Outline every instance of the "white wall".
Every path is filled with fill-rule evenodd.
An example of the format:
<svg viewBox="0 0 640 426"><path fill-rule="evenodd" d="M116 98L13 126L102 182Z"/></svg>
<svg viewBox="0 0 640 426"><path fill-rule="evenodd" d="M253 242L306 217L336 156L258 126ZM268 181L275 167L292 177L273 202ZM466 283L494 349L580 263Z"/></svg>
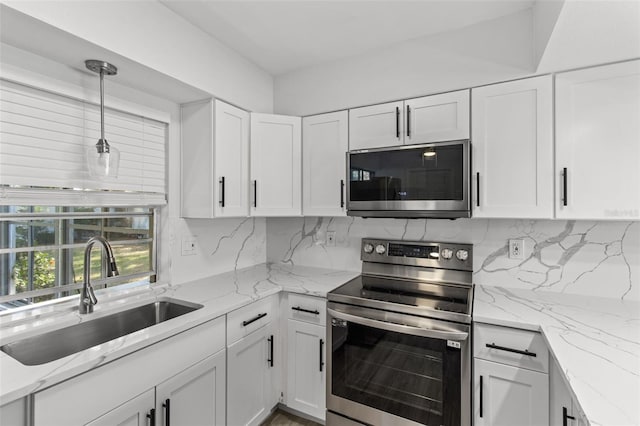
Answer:
<svg viewBox="0 0 640 426"><path fill-rule="evenodd" d="M470 26L462 29L400 43L393 46L362 55L296 71L275 77L275 112L284 114L305 115L453 90L515 78L532 73L535 69L532 52L532 10L526 10L515 14Z"/></svg>
<svg viewBox="0 0 640 426"><path fill-rule="evenodd" d="M16 10L139 63L246 109L268 113L273 111L273 78L261 69L189 23L158 2L152 1L3 1L2 3Z"/></svg>
<svg viewBox="0 0 640 426"><path fill-rule="evenodd" d="M302 218L294 219L270 218L267 223L268 261L357 271L361 269L360 252L361 237L392 239L470 243L474 245L473 278L475 284L511 287L544 291L591 295L628 300L640 300L640 222L606 222L547 220L459 219L455 220L331 218ZM508 241L511 237L525 240L524 260L508 259ZM328 247L324 242L327 230L336 231L336 247Z"/></svg>

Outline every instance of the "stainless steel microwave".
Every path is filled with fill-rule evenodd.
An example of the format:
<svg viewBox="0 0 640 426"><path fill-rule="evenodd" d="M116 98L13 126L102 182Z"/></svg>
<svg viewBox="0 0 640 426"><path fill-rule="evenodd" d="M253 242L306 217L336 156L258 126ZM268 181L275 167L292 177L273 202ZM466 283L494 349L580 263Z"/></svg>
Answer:
<svg viewBox="0 0 640 426"><path fill-rule="evenodd" d="M453 141L350 151L347 155L348 184L347 189L347 208L349 216L407 218L451 218L470 217L470 140L465 140Z"/></svg>

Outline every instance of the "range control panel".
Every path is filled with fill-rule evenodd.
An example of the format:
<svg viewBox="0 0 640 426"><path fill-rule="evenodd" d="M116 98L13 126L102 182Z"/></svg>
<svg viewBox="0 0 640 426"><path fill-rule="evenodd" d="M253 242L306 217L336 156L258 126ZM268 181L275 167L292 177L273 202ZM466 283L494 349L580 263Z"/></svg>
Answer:
<svg viewBox="0 0 640 426"><path fill-rule="evenodd" d="M361 257L362 261L404 265L432 267L472 271L472 245L459 243L402 241L396 241L362 238Z"/></svg>

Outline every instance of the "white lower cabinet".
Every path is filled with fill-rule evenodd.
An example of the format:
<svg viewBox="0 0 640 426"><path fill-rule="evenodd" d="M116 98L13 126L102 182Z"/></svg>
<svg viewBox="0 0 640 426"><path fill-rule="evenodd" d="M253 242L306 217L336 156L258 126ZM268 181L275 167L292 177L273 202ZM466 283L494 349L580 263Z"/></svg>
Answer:
<svg viewBox="0 0 640 426"><path fill-rule="evenodd" d="M221 351L162 383L156 387L155 402L156 410L156 418L160 420L159 425L224 425L226 418L226 351Z"/></svg>
<svg viewBox="0 0 640 426"><path fill-rule="evenodd" d="M583 414L578 404L573 398L571 393L555 360L550 366L549 403L549 426L586 426L589 424Z"/></svg>
<svg viewBox="0 0 640 426"><path fill-rule="evenodd" d="M526 426L539 426L548 424L549 402L548 394L549 390L547 374L475 358L474 389L475 398L474 405L475 418L474 425L479 426L511 426L515 425Z"/></svg>
<svg viewBox="0 0 640 426"><path fill-rule="evenodd" d="M205 419L200 424L224 424L225 352L225 318L221 317L208 322L42 391L33 395L33 426L114 425L143 425L152 424L150 416L155 416L157 424L168 424L158 422L166 414L166 408L162 406L162 401L171 398L172 424L189 424L190 419ZM156 404L156 394L161 402ZM197 404L190 401L197 397Z"/></svg>
<svg viewBox="0 0 640 426"><path fill-rule="evenodd" d="M22 398L0 406L0 425L23 426L27 425L27 398Z"/></svg>
<svg viewBox="0 0 640 426"><path fill-rule="evenodd" d="M325 380L326 362L326 327L295 320L289 319L287 326L288 330L287 385L286 406L320 419L325 419L325 394L326 384Z"/></svg>
<svg viewBox="0 0 640 426"><path fill-rule="evenodd" d="M155 399L155 390L151 389L128 401L120 406L90 422L85 425L88 426L145 426L149 424L153 424L156 414L155 408L149 408L154 407Z"/></svg>
<svg viewBox="0 0 640 426"><path fill-rule="evenodd" d="M227 373L228 377L227 388L227 424L231 426L250 425L259 425L270 413L272 408L276 405L279 392L274 385L277 380L276 364L274 359L276 355L277 341L276 331L277 323L264 326L227 347Z"/></svg>

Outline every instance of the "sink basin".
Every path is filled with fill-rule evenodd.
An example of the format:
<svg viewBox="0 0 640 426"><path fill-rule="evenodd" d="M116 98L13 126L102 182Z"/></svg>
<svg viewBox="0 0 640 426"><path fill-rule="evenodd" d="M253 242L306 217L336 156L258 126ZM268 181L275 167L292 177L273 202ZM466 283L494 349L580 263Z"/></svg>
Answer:
<svg viewBox="0 0 640 426"><path fill-rule="evenodd" d="M53 361L103 343L149 327L180 316L198 309L203 305L172 299L158 301L74 325L16 341L2 346L0 350L17 360L25 365L38 365Z"/></svg>

